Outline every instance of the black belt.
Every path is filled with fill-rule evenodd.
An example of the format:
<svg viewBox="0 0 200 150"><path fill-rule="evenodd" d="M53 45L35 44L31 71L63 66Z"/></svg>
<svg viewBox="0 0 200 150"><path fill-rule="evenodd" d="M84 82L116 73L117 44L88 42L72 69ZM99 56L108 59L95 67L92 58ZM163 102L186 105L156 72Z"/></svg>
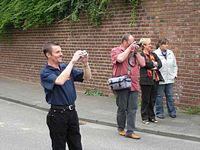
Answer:
<svg viewBox="0 0 200 150"><path fill-rule="evenodd" d="M66 110L75 110L75 105L51 105L51 109L61 110L65 111Z"/></svg>

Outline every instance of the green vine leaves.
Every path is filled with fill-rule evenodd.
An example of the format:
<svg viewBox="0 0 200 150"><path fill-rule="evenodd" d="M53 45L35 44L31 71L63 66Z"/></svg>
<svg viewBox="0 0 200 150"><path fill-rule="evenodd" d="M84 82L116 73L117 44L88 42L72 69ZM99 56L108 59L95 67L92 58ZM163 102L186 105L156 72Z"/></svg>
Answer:
<svg viewBox="0 0 200 150"><path fill-rule="evenodd" d="M31 28L36 28L43 25L47 25L66 19L73 21L79 21L79 16L82 12L86 14L88 18L90 23L95 26L99 26L102 21L102 17L106 15L108 7L113 2L110 0L1 0L0 5L0 34L2 34L11 31L12 29L25 30ZM136 15L136 7L138 4L138 0L124 0L127 2L131 3L133 9L131 15L133 21Z"/></svg>

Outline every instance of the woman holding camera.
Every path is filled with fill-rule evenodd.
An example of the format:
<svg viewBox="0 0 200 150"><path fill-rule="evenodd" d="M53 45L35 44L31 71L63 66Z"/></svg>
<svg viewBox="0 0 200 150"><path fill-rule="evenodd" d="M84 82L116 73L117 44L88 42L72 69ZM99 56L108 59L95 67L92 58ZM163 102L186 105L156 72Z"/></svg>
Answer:
<svg viewBox="0 0 200 150"><path fill-rule="evenodd" d="M159 82L162 78L159 74L158 69L161 68L162 65L160 60L156 54L152 52L153 47L151 43L151 39L149 38L142 38L139 43L141 46L142 50L141 54L145 59L146 64L145 66L140 68L140 83L142 95L141 94L142 99L141 106L141 115L143 124L147 125L151 122L155 122L153 123L159 122L155 119L154 108L155 101L157 90L158 80Z"/></svg>

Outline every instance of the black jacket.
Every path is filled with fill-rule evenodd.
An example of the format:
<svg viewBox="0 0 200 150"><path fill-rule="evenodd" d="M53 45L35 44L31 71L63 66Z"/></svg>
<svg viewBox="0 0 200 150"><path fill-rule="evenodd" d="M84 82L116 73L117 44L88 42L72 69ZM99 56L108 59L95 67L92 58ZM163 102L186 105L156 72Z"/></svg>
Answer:
<svg viewBox="0 0 200 150"><path fill-rule="evenodd" d="M145 57L144 53L142 51L141 54L145 59L146 66L145 64L145 66L140 68L140 85L154 85L154 83L155 81L147 75L147 69L151 69L155 67L152 61L147 60ZM155 59L155 60L158 64L157 70L159 78L160 78L160 81L164 80L163 79L158 69L162 67L162 64L159 58L158 57L155 53L152 53Z"/></svg>

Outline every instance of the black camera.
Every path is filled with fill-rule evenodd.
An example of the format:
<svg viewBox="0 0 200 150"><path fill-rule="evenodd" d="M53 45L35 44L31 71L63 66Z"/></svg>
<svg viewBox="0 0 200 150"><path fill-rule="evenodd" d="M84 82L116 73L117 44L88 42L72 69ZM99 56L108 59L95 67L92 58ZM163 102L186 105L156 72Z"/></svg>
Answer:
<svg viewBox="0 0 200 150"><path fill-rule="evenodd" d="M139 45L137 46L142 47L142 43L137 42L136 45Z"/></svg>

